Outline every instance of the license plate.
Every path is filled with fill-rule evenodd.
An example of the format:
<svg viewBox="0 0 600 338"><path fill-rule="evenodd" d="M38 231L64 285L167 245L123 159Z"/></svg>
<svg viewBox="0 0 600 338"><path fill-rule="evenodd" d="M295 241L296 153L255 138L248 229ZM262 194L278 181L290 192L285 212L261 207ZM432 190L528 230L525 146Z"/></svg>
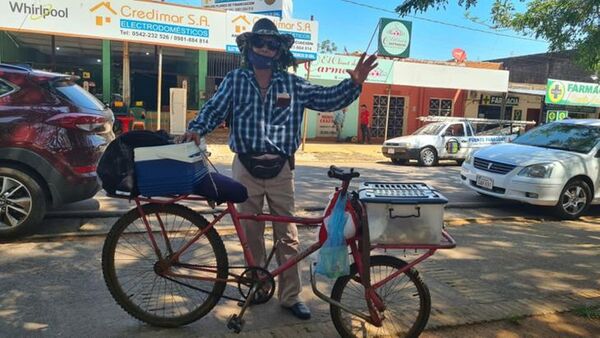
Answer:
<svg viewBox="0 0 600 338"><path fill-rule="evenodd" d="M392 148L388 148L387 151L388 154L394 154L395 150Z"/></svg>
<svg viewBox="0 0 600 338"><path fill-rule="evenodd" d="M476 185L487 189L492 190L493 188L493 183L494 185L493 179L485 176L476 175Z"/></svg>

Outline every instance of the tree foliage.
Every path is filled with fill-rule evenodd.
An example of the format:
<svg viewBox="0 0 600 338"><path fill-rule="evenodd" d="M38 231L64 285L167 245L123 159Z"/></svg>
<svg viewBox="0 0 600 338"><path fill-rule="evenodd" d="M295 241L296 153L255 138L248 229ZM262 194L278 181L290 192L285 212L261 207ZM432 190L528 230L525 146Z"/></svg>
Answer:
<svg viewBox="0 0 600 338"><path fill-rule="evenodd" d="M524 0L494 0L491 12L491 18L496 28L507 28L548 41L551 51L560 51L572 49L577 49L577 61L584 67L591 71L600 72L600 0L532 0L526 3L526 10L520 12L516 10L515 1L524 2ZM450 0L407 0L395 9L401 16L413 12L424 12L430 8L444 9ZM458 4L466 9L476 5L479 0L457 0Z"/></svg>
<svg viewBox="0 0 600 338"><path fill-rule="evenodd" d="M318 46L318 51L321 53L333 53L337 51L337 47L335 43L327 39L327 40L322 41Z"/></svg>

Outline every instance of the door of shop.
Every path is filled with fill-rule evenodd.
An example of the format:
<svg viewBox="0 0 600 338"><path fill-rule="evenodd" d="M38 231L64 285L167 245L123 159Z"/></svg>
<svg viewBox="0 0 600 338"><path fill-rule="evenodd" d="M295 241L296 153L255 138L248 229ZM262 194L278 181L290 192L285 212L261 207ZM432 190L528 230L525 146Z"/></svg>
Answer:
<svg viewBox="0 0 600 338"><path fill-rule="evenodd" d="M389 116L387 126L387 138L397 137L402 135L403 127L403 122L405 101L405 97L395 96L390 96L390 103ZM388 103L388 96L379 96L375 95L373 102L373 114L370 132L372 137L379 138L385 138L386 119Z"/></svg>
<svg viewBox="0 0 600 338"><path fill-rule="evenodd" d="M501 110L501 106L489 105L480 105L478 109L478 117L488 119L502 119ZM510 119L512 115L512 111L513 107L511 106L505 106L505 112L504 119Z"/></svg>
<svg viewBox="0 0 600 338"><path fill-rule="evenodd" d="M527 113L526 120L529 121L535 121L537 126L538 123L539 124L541 118L540 115L540 109L533 109L529 108L531 109L527 109Z"/></svg>

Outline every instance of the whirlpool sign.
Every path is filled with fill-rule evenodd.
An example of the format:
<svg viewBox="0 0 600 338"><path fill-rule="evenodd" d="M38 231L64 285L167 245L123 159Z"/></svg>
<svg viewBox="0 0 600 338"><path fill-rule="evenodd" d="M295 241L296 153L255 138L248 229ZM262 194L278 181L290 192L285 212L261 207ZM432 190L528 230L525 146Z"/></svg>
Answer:
<svg viewBox="0 0 600 338"><path fill-rule="evenodd" d="M241 31L250 29L231 19L244 13L217 11L171 4L129 0L91 1L61 0L23 1L1 0L0 5L0 13L10 13L0 20L0 29L4 30L40 33L87 38L107 39L188 48L210 50L225 50L227 45L231 43L231 37ZM317 22L288 19L282 21L272 18L279 24L290 28L289 33L295 35L298 42L291 48L300 54L312 57L317 51Z"/></svg>

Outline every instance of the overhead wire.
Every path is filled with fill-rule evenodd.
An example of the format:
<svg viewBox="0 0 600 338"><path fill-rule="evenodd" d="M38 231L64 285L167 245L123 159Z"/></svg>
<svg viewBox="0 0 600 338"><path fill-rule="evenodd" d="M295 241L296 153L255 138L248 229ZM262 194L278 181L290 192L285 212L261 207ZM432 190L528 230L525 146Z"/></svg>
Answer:
<svg viewBox="0 0 600 338"><path fill-rule="evenodd" d="M440 20L425 18L417 16L411 15L403 15L413 19L425 21L467 30L488 34L523 40L536 42L543 43L547 43L546 41L539 39L535 39L526 37L518 36L491 31L475 28L457 24L446 22ZM398 15L398 13L394 11L387 9L363 3L351 0L340 0L340 1L359 6L393 14Z"/></svg>

